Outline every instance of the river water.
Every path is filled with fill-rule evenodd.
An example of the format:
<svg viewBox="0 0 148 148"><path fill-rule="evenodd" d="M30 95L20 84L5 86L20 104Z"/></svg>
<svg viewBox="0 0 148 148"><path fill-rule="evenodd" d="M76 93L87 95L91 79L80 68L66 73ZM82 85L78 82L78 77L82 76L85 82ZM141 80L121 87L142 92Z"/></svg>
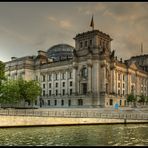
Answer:
<svg viewBox="0 0 148 148"><path fill-rule="evenodd" d="M129 145L133 146L146 145L148 146L148 124L118 124L110 125L112 124L108 125L92 125L70 126L61 126L39 127L17 128L0 128L0 146L8 146L6 145L13 146L66 146L118 146L125 146Z"/></svg>

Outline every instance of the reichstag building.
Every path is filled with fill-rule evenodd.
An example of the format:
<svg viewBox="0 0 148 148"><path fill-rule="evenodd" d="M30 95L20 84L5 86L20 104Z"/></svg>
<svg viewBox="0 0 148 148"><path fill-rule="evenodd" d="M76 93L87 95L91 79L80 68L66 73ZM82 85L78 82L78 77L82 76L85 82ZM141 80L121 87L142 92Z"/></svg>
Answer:
<svg viewBox="0 0 148 148"><path fill-rule="evenodd" d="M10 79L16 79L20 77L26 80L35 80L39 81L42 88L42 93L33 104L35 107L54 108L89 108L110 107L114 106L117 102L121 107L127 106L127 94L134 93L135 95L139 95L143 94L148 97L148 55L139 55L128 60L124 61L121 59L119 60L115 54L115 50L112 50L111 45L112 38L109 35L98 30L89 31L77 34L74 38L75 44L75 48L67 44L58 44L53 46L45 51L39 50L37 56L29 56L17 58L13 56L10 61L6 62L5 71L6 76ZM30 106L30 103L26 102L26 106Z"/></svg>

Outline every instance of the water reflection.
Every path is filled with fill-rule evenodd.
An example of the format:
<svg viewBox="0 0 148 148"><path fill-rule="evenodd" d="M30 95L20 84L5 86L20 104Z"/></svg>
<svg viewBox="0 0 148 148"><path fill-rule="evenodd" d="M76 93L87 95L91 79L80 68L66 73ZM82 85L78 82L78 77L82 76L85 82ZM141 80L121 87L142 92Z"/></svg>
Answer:
<svg viewBox="0 0 148 148"><path fill-rule="evenodd" d="M76 126L70 126L44 127L22 128L1 128L0 131L0 145L3 146L9 145L18 146L30 146L28 145L37 146L86 146L113 145L117 145L115 146L124 145L148 145L148 124L133 124L123 125L117 124L119 125L98 125Z"/></svg>

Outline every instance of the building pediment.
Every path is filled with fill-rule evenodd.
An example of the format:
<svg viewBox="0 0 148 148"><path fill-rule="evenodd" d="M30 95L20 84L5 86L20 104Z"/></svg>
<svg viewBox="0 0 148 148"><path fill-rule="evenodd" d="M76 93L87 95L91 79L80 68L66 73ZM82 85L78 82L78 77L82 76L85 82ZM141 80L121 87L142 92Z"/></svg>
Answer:
<svg viewBox="0 0 148 148"><path fill-rule="evenodd" d="M129 65L129 68L131 68L135 70L139 69L138 68L135 63L133 63Z"/></svg>

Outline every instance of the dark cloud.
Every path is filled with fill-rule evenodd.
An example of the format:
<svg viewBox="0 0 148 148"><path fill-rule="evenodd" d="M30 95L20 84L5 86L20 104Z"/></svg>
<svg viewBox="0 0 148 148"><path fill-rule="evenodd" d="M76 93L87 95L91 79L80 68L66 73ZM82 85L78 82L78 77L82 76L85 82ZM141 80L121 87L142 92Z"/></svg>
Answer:
<svg viewBox="0 0 148 148"><path fill-rule="evenodd" d="M72 2L63 2L59 3L49 2L45 3L37 2L11 3L0 3L0 51L1 53L0 60L7 61L13 56L21 57L21 56L37 54L37 50L46 50L50 47L56 44L61 43L66 43L74 46L74 42L73 37L78 33L87 31L91 29L89 25L91 19L91 15L94 14L94 18L95 28L100 30L110 35L114 39L112 42L112 49L116 49L116 55L125 59L129 58L130 56L139 54L139 46L143 41L144 51L146 53L148 53L148 45L147 41L148 35L147 31L148 21L148 12L147 14L148 7L147 3L134 2L132 3L123 2L118 3L88 2L78 2L80 3Z"/></svg>

